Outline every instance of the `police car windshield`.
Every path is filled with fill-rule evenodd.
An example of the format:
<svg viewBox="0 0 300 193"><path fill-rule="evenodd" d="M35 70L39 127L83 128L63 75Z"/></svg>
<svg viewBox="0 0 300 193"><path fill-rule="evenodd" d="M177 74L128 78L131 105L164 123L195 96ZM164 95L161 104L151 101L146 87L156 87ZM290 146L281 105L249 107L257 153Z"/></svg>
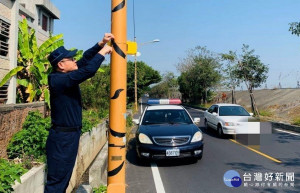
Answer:
<svg viewBox="0 0 300 193"><path fill-rule="evenodd" d="M159 124L191 124L193 123L189 116L186 112L185 110L181 110L175 109L177 110L172 109L172 110L165 109L163 110L150 110L146 111L142 122L142 125Z"/></svg>

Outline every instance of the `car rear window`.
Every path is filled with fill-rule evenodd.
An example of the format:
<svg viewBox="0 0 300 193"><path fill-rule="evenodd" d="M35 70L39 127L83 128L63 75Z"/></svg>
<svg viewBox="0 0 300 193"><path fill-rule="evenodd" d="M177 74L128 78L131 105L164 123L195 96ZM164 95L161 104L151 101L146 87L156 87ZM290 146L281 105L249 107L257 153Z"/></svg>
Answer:
<svg viewBox="0 0 300 193"><path fill-rule="evenodd" d="M148 110L150 111L146 111L142 122L142 125L157 124L192 124L193 122L185 110Z"/></svg>
<svg viewBox="0 0 300 193"><path fill-rule="evenodd" d="M243 107L239 106L221 106L219 109L219 116L250 116L250 115Z"/></svg>

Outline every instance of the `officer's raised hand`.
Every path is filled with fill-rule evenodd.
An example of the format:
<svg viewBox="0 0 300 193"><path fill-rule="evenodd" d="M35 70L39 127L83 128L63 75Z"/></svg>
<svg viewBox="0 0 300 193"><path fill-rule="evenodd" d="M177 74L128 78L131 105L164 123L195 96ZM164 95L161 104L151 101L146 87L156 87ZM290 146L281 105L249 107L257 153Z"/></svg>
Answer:
<svg viewBox="0 0 300 193"><path fill-rule="evenodd" d="M99 55L100 54L104 56L107 54L110 54L112 51L112 47L106 45L99 51Z"/></svg>
<svg viewBox="0 0 300 193"><path fill-rule="evenodd" d="M102 41L101 40L98 44L102 47L108 42L112 40L113 38L114 40L114 35L110 33L105 33L103 38Z"/></svg>

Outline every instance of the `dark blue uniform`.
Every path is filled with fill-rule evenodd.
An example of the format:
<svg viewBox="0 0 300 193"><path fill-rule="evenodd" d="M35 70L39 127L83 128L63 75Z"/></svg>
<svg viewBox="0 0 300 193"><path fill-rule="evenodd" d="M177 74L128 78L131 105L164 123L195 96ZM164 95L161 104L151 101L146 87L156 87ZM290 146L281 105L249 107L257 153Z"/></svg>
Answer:
<svg viewBox="0 0 300 193"><path fill-rule="evenodd" d="M50 102L51 110L52 128L50 129L46 147L48 172L47 177L47 183L45 187L45 193L64 193L67 188L71 177L77 154L82 124L82 111L81 96L79 84L95 75L105 57L98 53L102 47L97 44L85 52L82 59L77 62L78 70L66 73L54 71L49 75L48 80L50 92Z"/></svg>

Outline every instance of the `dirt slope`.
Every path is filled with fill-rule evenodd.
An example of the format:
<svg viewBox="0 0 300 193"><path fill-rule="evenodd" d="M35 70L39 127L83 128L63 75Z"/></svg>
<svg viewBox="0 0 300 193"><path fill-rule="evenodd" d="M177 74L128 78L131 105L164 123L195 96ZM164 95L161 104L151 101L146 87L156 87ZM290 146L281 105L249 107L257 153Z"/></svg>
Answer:
<svg viewBox="0 0 300 193"><path fill-rule="evenodd" d="M266 117L268 119L273 119L279 121L291 123L296 118L300 118L300 89L272 89L268 90L264 89L265 90L258 90L254 91L254 95L259 111L263 114L267 114ZM244 106L247 110L251 109L250 97L248 91L236 91L236 98L237 104ZM231 103L231 92L225 92L227 96L226 102Z"/></svg>

